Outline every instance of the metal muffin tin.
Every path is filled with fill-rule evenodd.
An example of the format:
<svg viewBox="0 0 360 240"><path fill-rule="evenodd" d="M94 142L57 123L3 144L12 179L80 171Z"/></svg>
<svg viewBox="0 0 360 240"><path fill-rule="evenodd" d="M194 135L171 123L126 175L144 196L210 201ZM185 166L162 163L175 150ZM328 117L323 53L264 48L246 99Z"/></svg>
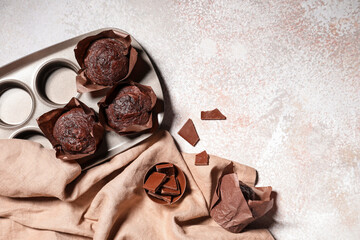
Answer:
<svg viewBox="0 0 360 240"><path fill-rule="evenodd" d="M43 114L51 110L63 107L69 101L71 97L76 97L81 101L98 112L97 102L105 95L107 89L96 92L80 94L74 91L75 87L75 79L76 73L80 68L75 58L74 49L77 43L86 37L97 34L105 30L111 29L126 33L125 31L112 28L101 29L70 39L34 53L15 61L0 68L0 109L6 107L2 98L8 90L17 90L23 93L28 94L27 99L31 99L31 107L27 100L23 109L24 102L18 101L13 93L13 99L4 102L10 102L16 107L4 111L0 111L0 139L10 139L14 138L30 140L38 142L47 148L52 148L51 144L43 135L37 124L36 119ZM84 170L101 163L141 142L151 136L158 126L162 123L164 117L163 106L156 113L157 123L154 128L150 131L129 136L121 136L113 132L106 132L102 143L99 150L93 155L79 161ZM163 94L160 81L149 58L144 50L138 42L132 37L132 45L138 52L138 60L129 78L141 84L151 86L158 98L158 103L163 103ZM73 80L70 85L61 86L61 89L48 89L46 85L54 72L62 69L68 72L73 70ZM20 122L12 123L1 118L13 119L23 112L29 112L28 116ZM62 99L66 102L57 102L52 99L65 95L69 95L69 92L75 92L69 99ZM58 74L56 78L62 82L61 75ZM70 79L65 79L68 84Z"/></svg>

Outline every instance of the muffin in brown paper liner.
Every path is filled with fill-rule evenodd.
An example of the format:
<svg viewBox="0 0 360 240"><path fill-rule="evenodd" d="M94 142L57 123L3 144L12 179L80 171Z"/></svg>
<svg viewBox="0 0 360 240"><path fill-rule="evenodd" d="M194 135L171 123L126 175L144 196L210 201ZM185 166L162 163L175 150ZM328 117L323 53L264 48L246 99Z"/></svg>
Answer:
<svg viewBox="0 0 360 240"><path fill-rule="evenodd" d="M272 191L272 187L258 187L248 186L240 181L238 179L237 174L233 172L233 165L231 162L224 170L217 184L212 200L210 211L211 217L221 226L227 230L234 233L239 233L249 224L264 215L273 207L274 201L270 196Z"/></svg>
<svg viewBox="0 0 360 240"><path fill-rule="evenodd" d="M150 86L146 86L132 81L127 82L120 82L109 90L106 95L98 102L99 110L99 120L106 130L115 132L121 135L136 133L152 128L153 124L152 113L157 100L157 98L154 92Z"/></svg>
<svg viewBox="0 0 360 240"><path fill-rule="evenodd" d="M96 35L87 37L80 41L78 43L74 50L76 59L81 68L78 73L76 80L77 91L81 93L97 91L114 85L118 82L126 79L131 73L137 60L137 51L131 45L131 39L130 35L114 30L106 30Z"/></svg>
<svg viewBox="0 0 360 240"><path fill-rule="evenodd" d="M65 160L73 160L82 158L94 154L102 140L104 133L104 128L100 123L94 110L90 108L76 98L72 98L67 105L62 108L52 110L44 114L37 119L37 122L41 130L48 139L56 151L56 157ZM70 128L71 130L70 134L85 134L87 138L78 140L82 142L70 142L74 140L72 137L68 142L60 140L59 134L60 135L68 129L65 128ZM65 118L70 119L67 126L60 126L67 122ZM75 149L79 147L85 147L85 149ZM72 117L68 115L72 113ZM75 123L80 120L77 125ZM70 132L66 132L67 135ZM76 148L74 149L68 149L70 148ZM86 116L86 119L83 117Z"/></svg>

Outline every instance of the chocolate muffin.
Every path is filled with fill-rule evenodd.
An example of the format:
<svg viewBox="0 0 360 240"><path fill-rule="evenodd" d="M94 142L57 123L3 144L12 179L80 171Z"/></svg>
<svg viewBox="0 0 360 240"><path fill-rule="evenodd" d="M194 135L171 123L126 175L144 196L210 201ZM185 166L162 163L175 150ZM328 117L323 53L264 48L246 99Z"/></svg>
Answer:
<svg viewBox="0 0 360 240"><path fill-rule="evenodd" d="M152 109L154 108L157 98L151 87L143 85L131 81L129 82L125 82L119 83L110 89L105 97L99 101L99 118L106 130L114 131L120 134L128 134L142 131L147 129L152 128Z"/></svg>
<svg viewBox="0 0 360 240"><path fill-rule="evenodd" d="M122 79L127 75L129 68L129 47L126 47L123 42L116 39L105 38L96 41L91 44L87 51L87 54L84 60L84 64L86 68L85 75L92 81L100 85L107 85L105 86L114 85L118 81Z"/></svg>
<svg viewBox="0 0 360 240"><path fill-rule="evenodd" d="M96 152L104 136L104 128L100 122L95 111L79 100L73 97L63 108L54 109L41 115L37 120L38 125L44 135L51 143L56 152L56 157L63 160L74 160L83 158L93 154Z"/></svg>
<svg viewBox="0 0 360 240"><path fill-rule="evenodd" d="M244 197L246 201L253 200L255 200L256 196L255 192L248 186L242 182L240 181L239 180L240 186L241 192L242 192Z"/></svg>
<svg viewBox="0 0 360 240"><path fill-rule="evenodd" d="M95 121L92 116L85 114L84 110L80 108L74 108L69 111L61 115L56 122L53 131L53 135L55 139L59 142L64 151L72 153L88 153L95 150L96 146L96 142L94 136L92 136L91 132L95 123Z"/></svg>
<svg viewBox="0 0 360 240"><path fill-rule="evenodd" d="M134 86L127 86L122 88L112 102L105 111L107 116L109 126L118 131L128 126L133 125L142 125L147 123L149 119L151 112L152 106L152 102L150 96L142 92L138 87Z"/></svg>
<svg viewBox="0 0 360 240"><path fill-rule="evenodd" d="M138 54L136 50L132 45L132 39L130 35L119 30L113 29L115 30L106 30L94 35L89 36L79 41L74 49L75 57L81 68L78 73L76 80L77 91L83 93L97 91L113 86L119 82L124 80L129 77L137 61Z"/></svg>

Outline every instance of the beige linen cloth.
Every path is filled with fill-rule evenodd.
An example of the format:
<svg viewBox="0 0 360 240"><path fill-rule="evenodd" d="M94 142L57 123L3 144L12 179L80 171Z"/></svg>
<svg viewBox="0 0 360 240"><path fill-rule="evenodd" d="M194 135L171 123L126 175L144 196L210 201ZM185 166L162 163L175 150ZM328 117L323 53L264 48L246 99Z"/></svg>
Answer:
<svg viewBox="0 0 360 240"><path fill-rule="evenodd" d="M33 142L20 140L0 140L0 239L92 239L251 239L274 239L267 229L255 229L236 234L227 231L215 223L209 216L209 204L219 176L229 161L211 155L209 166L194 166L194 155L190 154L181 155L169 133L165 131L159 131L146 141L116 156L107 162L84 172L76 162L66 162L55 158L54 150L45 149L39 144ZM142 187L144 175L150 167L159 162L172 162L182 169L187 178L187 189L182 199L173 205L167 206L156 204L147 197ZM253 186L256 176L255 169L239 164L235 164L235 170L240 180Z"/></svg>

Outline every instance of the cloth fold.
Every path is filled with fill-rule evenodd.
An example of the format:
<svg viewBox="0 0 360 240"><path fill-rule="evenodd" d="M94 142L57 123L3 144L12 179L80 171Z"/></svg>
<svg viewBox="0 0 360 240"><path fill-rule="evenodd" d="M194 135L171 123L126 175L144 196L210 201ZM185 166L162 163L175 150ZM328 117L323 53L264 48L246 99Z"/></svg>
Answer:
<svg viewBox="0 0 360 240"><path fill-rule="evenodd" d="M230 161L214 156L210 156L210 166L194 166L194 154L182 154L178 151L170 134L165 131L159 131L147 140L136 146L114 157L110 161L81 173L80 165L73 161L62 161L55 158L55 151L43 148L40 144L22 140L0 140L0 230L0 239L207 239L274 239L267 229L250 229L238 234L231 233L217 225L209 216L209 208L214 190L223 169ZM167 206L159 205L151 201L146 195L142 187L144 175L151 166L160 162L170 162L175 164L185 172L187 180L187 188L183 198L173 205ZM254 185L256 177L256 171L252 168L236 163L235 170L240 180L250 185Z"/></svg>

